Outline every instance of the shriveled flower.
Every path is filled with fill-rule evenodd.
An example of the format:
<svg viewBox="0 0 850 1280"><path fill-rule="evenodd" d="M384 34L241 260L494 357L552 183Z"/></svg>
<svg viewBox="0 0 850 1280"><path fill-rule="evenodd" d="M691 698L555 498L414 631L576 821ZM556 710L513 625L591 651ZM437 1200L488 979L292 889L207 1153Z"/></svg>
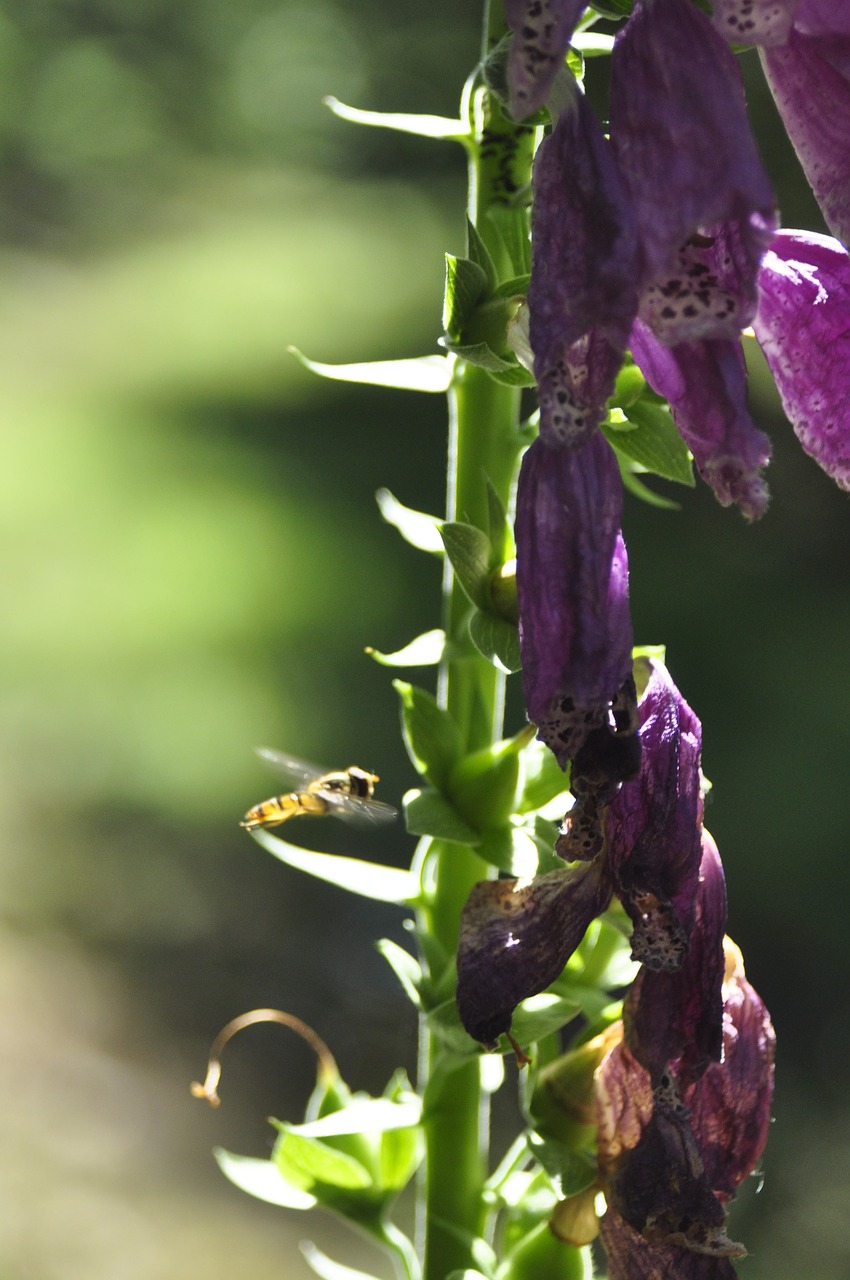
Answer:
<svg viewBox="0 0 850 1280"><path fill-rule="evenodd" d="M610 105L611 140L635 210L642 250L641 285L664 278L676 267L676 254L692 235L730 223L743 260L738 293L754 298L756 269L775 222L773 193L755 147L748 122L740 72L734 55L706 17L693 4L670 0L638 0L631 17L617 37L612 55Z"/></svg>
<svg viewBox="0 0 850 1280"><path fill-rule="evenodd" d="M540 737L553 751L562 767L573 757L593 730L609 721L612 704L631 672L632 631L628 597L628 563L621 532L622 486L614 453L600 432L595 434L583 445L574 449L550 448L538 438L525 453L518 483L516 529L519 628L525 696L529 717L538 727Z"/></svg>
<svg viewBox="0 0 850 1280"><path fill-rule="evenodd" d="M827 7L802 0L794 27L783 44L759 50L767 81L791 142L830 230L846 245L850 245L850 24L846 7L834 1Z"/></svg>
<svg viewBox="0 0 850 1280"><path fill-rule="evenodd" d="M850 490L850 395L846 375L850 360L850 256L837 240L811 232L783 231L776 235L764 260L759 279L760 305L753 327L767 359L787 415L804 448L843 489Z"/></svg>
<svg viewBox="0 0 850 1280"><path fill-rule="evenodd" d="M574 28L585 6L583 0L504 0L508 24L514 33L509 56L508 72L509 106L514 119L520 120L543 106L557 72L562 67Z"/></svg>
<svg viewBox="0 0 850 1280"><path fill-rule="evenodd" d="M577 88L551 133L539 146L533 170L532 273L528 297L531 345L535 355L535 372L540 388L541 436L550 443L574 443L586 438L604 416L637 306L637 237L629 202L608 142L586 98Z"/></svg>
<svg viewBox="0 0 850 1280"><path fill-rule="evenodd" d="M693 455L700 473L722 505L737 504L745 517L755 520L764 514L770 496L761 472L770 459L771 447L768 437L755 426L747 408L746 368L740 342L723 341L684 342L672 347L664 347L641 322L635 323L630 340L632 354L651 387L668 400L678 429Z"/></svg>

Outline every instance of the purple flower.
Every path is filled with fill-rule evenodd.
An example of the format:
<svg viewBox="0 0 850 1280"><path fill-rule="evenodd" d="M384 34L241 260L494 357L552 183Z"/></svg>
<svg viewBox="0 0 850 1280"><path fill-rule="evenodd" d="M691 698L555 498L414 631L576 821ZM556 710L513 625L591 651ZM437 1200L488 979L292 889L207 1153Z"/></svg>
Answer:
<svg viewBox="0 0 850 1280"><path fill-rule="evenodd" d="M743 277L739 291L745 296L753 290L758 263L774 224L774 200L749 129L740 72L735 57L704 15L694 5L677 0L638 0L631 18L616 39L612 58L610 104L611 140L636 213L643 256L642 285L667 276L675 269L678 250L695 234L729 223L742 260Z"/></svg>
<svg viewBox="0 0 850 1280"><path fill-rule="evenodd" d="M699 471L722 505L737 504L745 516L754 520L765 513L769 492L760 472L770 459L770 440L754 425L746 405L746 367L739 342L723 341L687 342L665 348L639 320L633 328L630 343L634 358L652 388L669 401L678 430L694 456Z"/></svg>
<svg viewBox="0 0 850 1280"><path fill-rule="evenodd" d="M578 448L550 448L539 438L525 453L518 483L516 529L519 624L524 686L529 717L538 727L540 737L552 750L564 768L593 730L608 723L613 701L631 673L632 632L628 598L628 563L621 533L622 487L614 454L604 437L599 432Z"/></svg>
<svg viewBox="0 0 850 1280"><path fill-rule="evenodd" d="M584 0L505 0L507 21L514 33L508 65L509 105L513 118L520 120L540 108L544 103L558 70L562 67L575 25L584 8Z"/></svg>
<svg viewBox="0 0 850 1280"><path fill-rule="evenodd" d="M629 203L609 145L586 98L577 89L550 136L540 144L533 168L533 266L529 291L530 335L540 392L541 436L552 444L584 440L604 416L637 305L637 240Z"/></svg>
<svg viewBox="0 0 850 1280"><path fill-rule="evenodd" d="M762 265L759 279L760 305L753 326L776 383L786 413L805 449L844 490L850 490L850 393L846 374L850 363L850 256L838 241L811 232L785 231L777 233Z"/></svg>
<svg viewBox="0 0 850 1280"><path fill-rule="evenodd" d="M834 3L834 32L824 31L823 11L812 5L801 4L798 23L811 11L808 28L821 34L805 34L799 29L792 29L785 44L760 50L764 71L789 137L829 228L846 245L850 244L850 22L838 3Z"/></svg>

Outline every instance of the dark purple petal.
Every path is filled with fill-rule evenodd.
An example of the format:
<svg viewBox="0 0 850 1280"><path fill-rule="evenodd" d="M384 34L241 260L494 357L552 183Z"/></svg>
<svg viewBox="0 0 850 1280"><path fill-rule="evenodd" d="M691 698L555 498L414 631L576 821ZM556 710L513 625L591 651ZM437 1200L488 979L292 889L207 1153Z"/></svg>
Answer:
<svg viewBox="0 0 850 1280"><path fill-rule="evenodd" d="M649 681L638 708L642 761L637 779L625 782L607 809L608 861L617 892L633 922L632 957L653 969L678 970L685 956L696 905L696 889L701 859L702 777L700 766L701 725L660 662L653 659Z"/></svg>
<svg viewBox="0 0 850 1280"><path fill-rule="evenodd" d="M740 224L733 222L691 237L677 252L674 272L649 283L641 295L639 316L663 344L671 346L681 342L724 338L737 341L742 329L749 325L756 311L758 298L755 277L751 269L748 246L742 241Z"/></svg>
<svg viewBox="0 0 850 1280"><path fill-rule="evenodd" d="M615 345L625 346L637 303L635 278L637 237L629 202L610 147L586 98L577 89L572 101L560 116L551 135L543 140L535 157L533 174L532 277L528 298L531 315L530 332L538 376L553 368L564 350L595 327Z"/></svg>
<svg viewBox="0 0 850 1280"><path fill-rule="evenodd" d="M722 983L724 971L723 941L726 919L726 895L722 866L712 837L703 828L695 918L687 943L687 953L680 968L671 972L642 967L628 995L624 1010L625 1038L631 1052L657 1082L669 1062L677 1062L677 1077L684 1085L701 1075L711 1063L719 1060L722 1048Z"/></svg>
<svg viewBox="0 0 850 1280"><path fill-rule="evenodd" d="M696 1253L675 1245L657 1245L648 1243L618 1215L608 1211L600 1221L600 1233L608 1258L608 1280L735 1280L736 1272L729 1258Z"/></svg>
<svg viewBox="0 0 850 1280"><path fill-rule="evenodd" d="M771 447L768 438L754 425L746 404L746 367L740 344L723 341L679 344L672 348L662 346L639 320L633 328L630 343L634 358L652 388L669 401L676 425L692 453L701 475L724 507L735 502L747 518L756 519L764 514L770 497L760 471L769 461Z"/></svg>
<svg viewBox="0 0 850 1280"><path fill-rule="evenodd" d="M540 438L531 445L523 460L518 484L516 530L519 627L525 695L529 716L563 768L594 729L608 722L611 704L631 673L632 630L629 610L627 557L620 530L622 510L622 485L613 451L599 432L584 445L574 449L550 449Z"/></svg>
<svg viewBox="0 0 850 1280"><path fill-rule="evenodd" d="M514 1009L521 1000L545 989L557 978L591 922L610 902L611 890L602 859L542 875L527 883L511 879L481 882L474 887L462 913L457 965L458 975L457 1003L461 1019L470 1036L491 1047L501 1034L509 1030Z"/></svg>
<svg viewBox="0 0 850 1280"><path fill-rule="evenodd" d="M766 76L789 137L829 228L845 245L850 243L850 82L823 54L817 41L793 30L783 46L760 51Z"/></svg>
<svg viewBox="0 0 850 1280"><path fill-rule="evenodd" d="M692 1121L710 1184L721 1197L731 1198L738 1184L756 1168L767 1141L773 1092L775 1037L770 1017L761 999L746 979L740 950L726 939L727 972L724 988L723 1062L711 1064L701 1078L685 1092L684 1099L692 1114Z"/></svg>
<svg viewBox="0 0 850 1280"><path fill-rule="evenodd" d="M610 147L585 97L579 91L561 115L552 134L542 142L534 162L533 255L531 282L528 295L531 346L535 354L535 372L540 385L541 435L551 442L572 442L587 436L604 416L637 305L636 264L636 234L629 203Z"/></svg>
<svg viewBox="0 0 850 1280"><path fill-rule="evenodd" d="M511 114L517 121L537 110L544 104L555 75L562 66L575 25L584 8L584 0L504 0L508 24L514 32L508 67L509 102Z"/></svg>
<svg viewBox="0 0 850 1280"><path fill-rule="evenodd" d="M706 1178L705 1171L687 1107L682 1103L672 1077L665 1073L654 1089L647 1074L634 1059L624 1044L619 1044L606 1057L595 1075L598 1134L598 1162L609 1210L608 1225L616 1230L617 1220L625 1220L646 1244L717 1257L741 1256L745 1250L725 1235L725 1210Z"/></svg>
<svg viewBox="0 0 850 1280"><path fill-rule="evenodd" d="M644 258L643 283L666 276L674 269L677 250L695 233L727 222L736 224L736 235L744 252L749 280L754 280L759 260L775 224L773 195L750 132L739 67L732 52L704 14L681 0L640 1L616 41L612 58L610 103L611 141L634 202Z"/></svg>
<svg viewBox="0 0 850 1280"><path fill-rule="evenodd" d="M777 233L760 273L760 307L753 326L774 377L786 413L803 447L842 488L850 491L850 390L846 374L850 363L850 256L836 240L809 232L790 231Z"/></svg>
<svg viewBox="0 0 850 1280"><path fill-rule="evenodd" d="M729 42L735 44L768 46L783 43L787 38L793 22L798 0L714 0L714 24L722 36ZM833 5L836 0L829 0Z"/></svg>

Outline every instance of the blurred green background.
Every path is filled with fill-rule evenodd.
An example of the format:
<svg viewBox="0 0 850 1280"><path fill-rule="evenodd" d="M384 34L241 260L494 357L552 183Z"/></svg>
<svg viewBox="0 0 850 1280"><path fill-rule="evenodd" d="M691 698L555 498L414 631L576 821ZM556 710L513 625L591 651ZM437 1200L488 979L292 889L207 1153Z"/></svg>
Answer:
<svg viewBox="0 0 850 1280"><path fill-rule="evenodd" d="M459 149L339 123L320 104L327 92L364 107L451 113L478 46L478 4L302 0L6 0L0 11L0 319L2 590L0 748L0 1036L0 1275L6 1280L216 1280L307 1275L296 1244L304 1234L355 1265L380 1266L366 1246L338 1242L334 1225L251 1202L223 1181L210 1159L213 1144L263 1156L272 1140L265 1116L296 1117L313 1078L308 1052L276 1028L252 1030L228 1049L221 1111L205 1110L188 1095L216 1030L238 1011L270 1003L304 1017L329 1041L351 1086L380 1090L398 1061L413 1069L415 1019L371 941L404 934L396 915L308 881L261 853L235 824L246 807L276 789L251 750L264 742L338 767L353 761L381 773L381 796L396 803L413 778L400 746L388 675L362 655L367 643L391 650L437 622L438 570L380 522L372 495L384 484L410 505L440 511L445 427L441 398L349 388L312 379L284 351L289 342L325 361L413 355L432 350L439 327L443 250L461 250L465 174ZM731 929L774 1016L780 1040L776 1119L759 1198L748 1184L732 1225L752 1250L740 1273L752 1280L840 1280L850 1260L850 1108L843 1083L850 1038L846 1006L848 631L848 502L800 451L758 366L753 408L775 440L771 512L753 529L698 488L675 515L628 503L636 638L666 644L673 675L705 723L704 765L714 784L707 819L726 861ZM750 58L752 104L787 224L822 227ZM411 843L400 830L366 837L332 824L303 825L298 840L403 864Z"/></svg>

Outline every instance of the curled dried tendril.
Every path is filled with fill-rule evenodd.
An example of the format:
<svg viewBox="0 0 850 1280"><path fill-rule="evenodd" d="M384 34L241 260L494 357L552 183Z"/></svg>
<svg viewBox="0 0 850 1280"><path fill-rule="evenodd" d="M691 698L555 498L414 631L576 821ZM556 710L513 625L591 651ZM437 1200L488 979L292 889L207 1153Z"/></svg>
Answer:
<svg viewBox="0 0 850 1280"><path fill-rule="evenodd" d="M312 1048L317 1058L319 1079L328 1081L337 1079L339 1074L335 1060L327 1046L312 1028L296 1017L280 1010L267 1008L260 1008L241 1014L226 1024L219 1033L211 1046L206 1075L203 1083L193 1082L189 1088L193 1097L204 1099L213 1107L219 1107L221 1100L217 1091L221 1074L220 1057L225 1046L237 1033L249 1026L260 1023L275 1023L292 1029Z"/></svg>

